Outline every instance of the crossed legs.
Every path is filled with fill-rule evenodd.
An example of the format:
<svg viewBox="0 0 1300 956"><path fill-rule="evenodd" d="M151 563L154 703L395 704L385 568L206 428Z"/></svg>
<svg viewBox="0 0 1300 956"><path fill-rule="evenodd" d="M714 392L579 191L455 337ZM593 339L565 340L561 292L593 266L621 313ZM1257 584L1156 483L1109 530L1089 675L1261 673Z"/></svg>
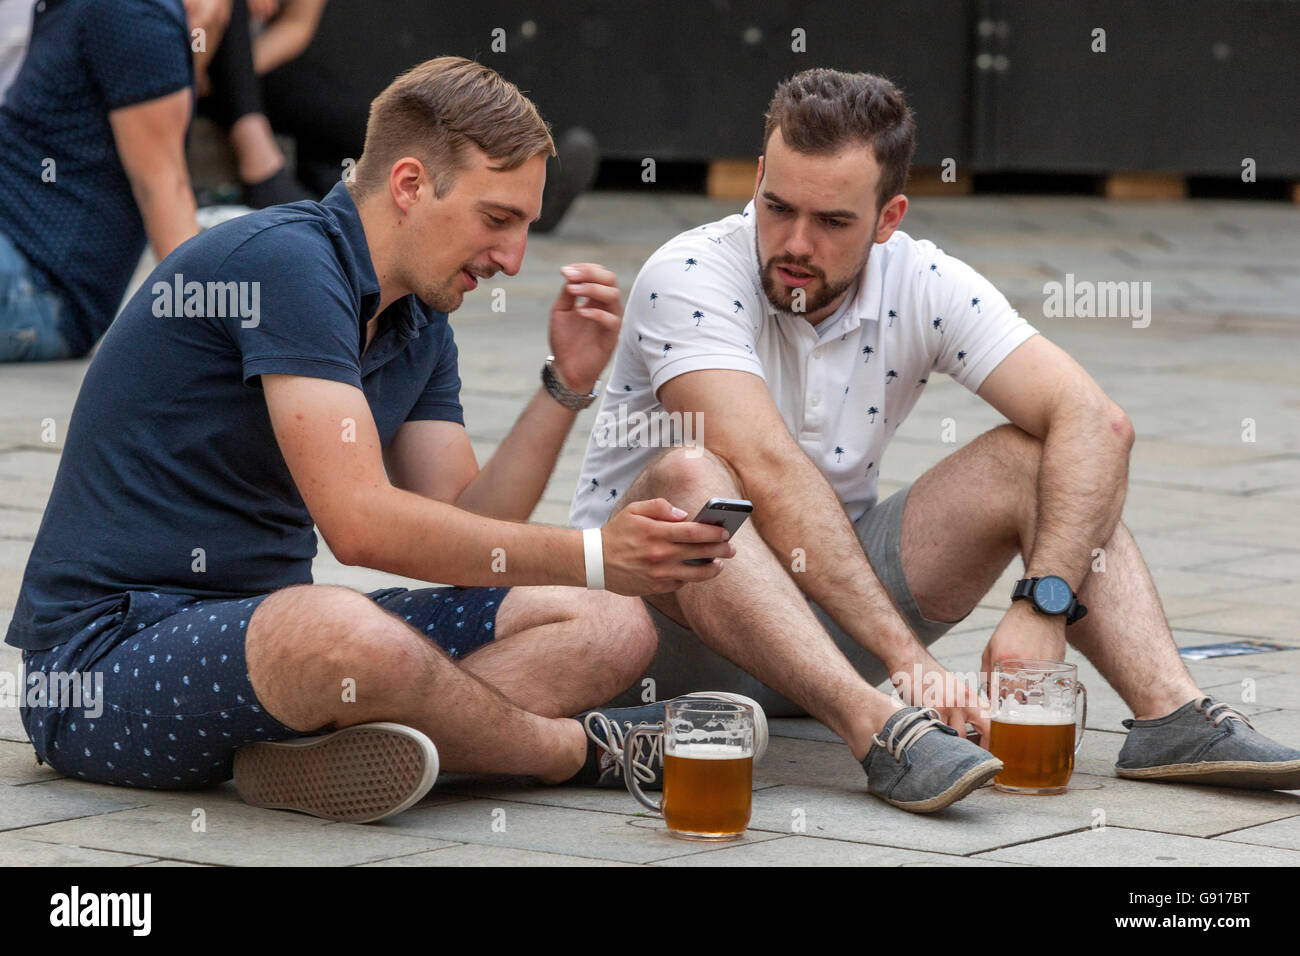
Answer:
<svg viewBox="0 0 1300 956"><path fill-rule="evenodd" d="M654 654L657 639L646 612L636 599L563 587L513 587L503 599L495 623L496 641L456 663L418 631L362 594L343 587L304 585L279 590L265 598L249 620L245 648L249 679L263 707L285 726L305 732L332 725L338 728L374 721L392 721L419 729L435 742L446 770L529 775L546 782L563 782L580 770L588 750L585 732L570 716L606 701L638 678Z"/></svg>
<svg viewBox="0 0 1300 956"><path fill-rule="evenodd" d="M812 613L792 577L749 522L736 536L737 554L718 578L646 598L665 614L692 629L704 644L820 719L845 740L857 759L865 756L874 734L899 704L867 684ZM1023 554L1033 542L1041 441L1008 424L981 435L921 476L909 491L903 516L900 547L904 573L922 616L933 621L959 621L975 607L1017 554ZM1067 630L1067 637L1098 669L1141 720L1167 714L1200 694L1179 656L1153 584L1132 536L1121 522L1106 546L1106 572L1090 574L1079 592L1090 613ZM634 481L623 501L662 497L691 512L712 496L743 496L743 484L725 461L707 452L693 458L680 448L662 454Z"/></svg>

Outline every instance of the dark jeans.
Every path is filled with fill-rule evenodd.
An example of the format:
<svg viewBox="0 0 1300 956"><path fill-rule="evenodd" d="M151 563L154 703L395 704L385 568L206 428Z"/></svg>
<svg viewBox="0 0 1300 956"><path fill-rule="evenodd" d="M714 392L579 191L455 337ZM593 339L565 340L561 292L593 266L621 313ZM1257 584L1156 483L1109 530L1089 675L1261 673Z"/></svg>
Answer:
<svg viewBox="0 0 1300 956"><path fill-rule="evenodd" d="M4 233L0 233L0 362L55 360L71 357L71 350L62 332L62 321L69 308L62 295L45 287L44 281Z"/></svg>

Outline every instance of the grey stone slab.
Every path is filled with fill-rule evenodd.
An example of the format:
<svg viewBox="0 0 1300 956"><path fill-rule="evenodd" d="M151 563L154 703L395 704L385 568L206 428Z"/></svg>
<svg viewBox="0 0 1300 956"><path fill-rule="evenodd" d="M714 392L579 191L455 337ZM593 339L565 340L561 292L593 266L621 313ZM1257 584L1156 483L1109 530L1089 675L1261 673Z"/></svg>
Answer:
<svg viewBox="0 0 1300 956"><path fill-rule="evenodd" d="M183 797L154 805L28 828L22 835L44 841L126 851L147 856L221 865L349 865L438 848L448 842L398 830L388 824L391 819L367 826L337 824L300 814L254 808L210 792L193 792ZM15 787L23 792L51 791L60 784ZM202 818L206 829L197 833L192 827ZM203 809L204 817L196 817L194 809Z"/></svg>
<svg viewBox="0 0 1300 956"><path fill-rule="evenodd" d="M1243 827L1300 814L1300 797L1285 793L1126 780L1108 771L1105 776L1073 773L1066 794L1038 796L1004 793L990 787L979 791L962 802L976 809L1003 809L1027 817L1041 814L1074 820L1079 827L1090 827L1100 823L1109 826L1209 837L1235 827Z"/></svg>
<svg viewBox="0 0 1300 956"><path fill-rule="evenodd" d="M652 865L670 867L745 866L854 866L1013 866L999 861L975 860L962 856L923 852L887 846L873 845L793 835L767 841L737 845L727 845L711 851L663 860Z"/></svg>
<svg viewBox="0 0 1300 956"><path fill-rule="evenodd" d="M1231 634L1294 643L1297 639L1294 607L1285 605L1239 604L1225 609L1213 610L1180 618L1178 623L1182 626L1219 631Z"/></svg>
<svg viewBox="0 0 1300 956"><path fill-rule="evenodd" d="M467 843L454 845L446 848L364 864L363 867L571 867L623 867L636 865L614 860L538 851L510 847Z"/></svg>
<svg viewBox="0 0 1300 956"><path fill-rule="evenodd" d="M835 733L815 719L810 717L802 718L769 718L768 722L769 732L772 737L782 737L827 743L836 743L843 746L843 742Z"/></svg>
<svg viewBox="0 0 1300 956"><path fill-rule="evenodd" d="M108 850L92 849L80 846L46 842L25 838L21 832L0 834L0 866L133 866L154 861L149 857Z"/></svg>
<svg viewBox="0 0 1300 956"><path fill-rule="evenodd" d="M415 808L392 819L394 828L404 833L437 840L471 843L638 863L648 862L691 850L663 833L656 833L630 826L637 819L633 815L518 803L505 800L477 799L439 808ZM749 839L766 839L767 835L750 833Z"/></svg>
<svg viewBox="0 0 1300 956"><path fill-rule="evenodd" d="M1283 819L1220 834L1216 840L1249 844L1300 851L1300 814Z"/></svg>
<svg viewBox="0 0 1300 956"><path fill-rule="evenodd" d="M755 780L762 783L777 784L802 784L848 790L866 790L866 775L845 743L772 737L766 755L754 768Z"/></svg>
<svg viewBox="0 0 1300 956"><path fill-rule="evenodd" d="M62 779L62 775L45 764L37 764L35 753L30 744L10 741L0 741L0 784L13 785Z"/></svg>
<svg viewBox="0 0 1300 956"><path fill-rule="evenodd" d="M626 815L640 813L641 807L624 788L600 789L592 787L564 786L546 786L526 778L495 776L477 776L449 774L439 779L435 793L443 793L449 798L472 798L497 804L507 802ZM756 767L754 788L757 790L776 785L761 780Z"/></svg>
<svg viewBox="0 0 1300 956"><path fill-rule="evenodd" d="M1300 851L1248 845L1219 839L1208 840L1185 836L1107 826L983 853L979 857L1034 865L1071 866L1217 867L1300 866Z"/></svg>
<svg viewBox="0 0 1300 956"><path fill-rule="evenodd" d="M1268 553L1226 561L1216 565L1213 570L1217 573L1225 574L1242 575L1258 583L1258 578L1300 581L1300 550L1280 549ZM1292 463L1297 473L1297 482L1300 483L1300 463Z"/></svg>
<svg viewBox="0 0 1300 956"><path fill-rule="evenodd" d="M138 864L137 867L198 867L206 866L210 865L177 860L154 860L147 863Z"/></svg>
<svg viewBox="0 0 1300 956"><path fill-rule="evenodd" d="M1300 711L1300 681L1292 674L1281 674L1275 676L1244 678L1248 683L1237 681L1201 687L1205 692L1238 708L1249 698L1249 702L1260 708L1283 708Z"/></svg>
<svg viewBox="0 0 1300 956"><path fill-rule="evenodd" d="M1200 687L1217 686L1232 683L1240 684L1246 678L1256 679L1291 672L1299 655L1289 650L1257 654L1184 661L1190 673ZM1187 631L1176 628L1174 634L1180 648L1201 646L1237 640L1241 638L1214 632L1199 632Z"/></svg>
<svg viewBox="0 0 1300 956"><path fill-rule="evenodd" d="M891 846L949 854L964 855L1026 839L1036 839L1077 829L1088 824L1074 816L1043 814L1026 815L1010 807L972 804L973 795L935 814L913 814L887 804L864 791L806 786L783 786L755 792L750 828L754 830Z"/></svg>
<svg viewBox="0 0 1300 956"><path fill-rule="evenodd" d="M6 698L5 702L0 702L0 741L11 741L25 744L30 739L22 725L19 709L15 698Z"/></svg>
<svg viewBox="0 0 1300 956"><path fill-rule="evenodd" d="M13 830L80 818L93 818L106 817L144 803L129 791L115 793L113 798L74 790L56 790L59 781L48 783L37 783L21 786L7 786L0 789L0 830ZM55 840L51 842L81 842L75 841Z"/></svg>
<svg viewBox="0 0 1300 956"><path fill-rule="evenodd" d="M1196 568L1205 566L1212 562L1220 562L1238 558L1251 557L1267 553L1267 549L1254 546L1204 542L1195 545L1184 536L1157 532L1134 536L1147 565L1153 569L1184 568Z"/></svg>

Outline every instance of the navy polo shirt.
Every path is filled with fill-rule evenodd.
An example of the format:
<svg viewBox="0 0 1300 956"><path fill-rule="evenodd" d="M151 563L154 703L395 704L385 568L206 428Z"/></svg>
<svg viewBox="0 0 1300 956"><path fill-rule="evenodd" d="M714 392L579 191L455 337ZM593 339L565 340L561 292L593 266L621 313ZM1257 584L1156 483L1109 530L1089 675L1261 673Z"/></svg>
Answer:
<svg viewBox="0 0 1300 956"><path fill-rule="evenodd" d="M380 291L361 221L345 185L339 183L323 201L280 205L224 223L187 241L161 262L113 323L90 364L74 407L54 485L29 559L6 642L30 650L63 643L137 591L168 592L206 598L241 598L312 581L311 563L318 547L312 521L276 442L258 376L279 373L340 381L363 389L384 447L407 420L434 419L463 423L456 347L447 317L409 295L386 308L371 346L363 351L366 324L378 306Z"/></svg>
<svg viewBox="0 0 1300 956"><path fill-rule="evenodd" d="M143 251L146 239L143 222L115 145L109 112L162 97L193 85L189 33L181 0L44 0L36 7L27 55L0 108L0 229L24 255L48 289L61 293L69 303L62 332L75 355L84 355L110 324Z"/></svg>

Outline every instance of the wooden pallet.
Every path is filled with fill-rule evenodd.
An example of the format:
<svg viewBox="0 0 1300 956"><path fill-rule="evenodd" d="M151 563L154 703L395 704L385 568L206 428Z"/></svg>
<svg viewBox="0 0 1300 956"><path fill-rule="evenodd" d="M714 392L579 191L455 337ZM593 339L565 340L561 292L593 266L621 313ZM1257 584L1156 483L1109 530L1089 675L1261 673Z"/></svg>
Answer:
<svg viewBox="0 0 1300 956"><path fill-rule="evenodd" d="M750 199L754 195L757 172L757 160L739 159L716 159L710 162L707 176L706 187L708 196L712 198L742 200Z"/></svg>
<svg viewBox="0 0 1300 956"><path fill-rule="evenodd" d="M1187 179L1182 175L1170 173L1117 173L1105 178L1102 185L1102 194L1107 198L1113 199L1160 200L1185 199L1188 194Z"/></svg>
<svg viewBox="0 0 1300 956"><path fill-rule="evenodd" d="M735 199L747 199L753 196L757 171L757 161L741 159L717 159L710 162L707 177L707 194L712 198ZM955 182L943 182L940 167L913 167L910 172L905 194L913 196L967 195L972 191L972 177L960 175Z"/></svg>
<svg viewBox="0 0 1300 956"><path fill-rule="evenodd" d="M910 169L904 194L912 197L919 196L946 196L969 195L973 190L973 176L968 172L964 174L958 168L955 180L951 182L944 181L942 167L920 167L914 166Z"/></svg>

